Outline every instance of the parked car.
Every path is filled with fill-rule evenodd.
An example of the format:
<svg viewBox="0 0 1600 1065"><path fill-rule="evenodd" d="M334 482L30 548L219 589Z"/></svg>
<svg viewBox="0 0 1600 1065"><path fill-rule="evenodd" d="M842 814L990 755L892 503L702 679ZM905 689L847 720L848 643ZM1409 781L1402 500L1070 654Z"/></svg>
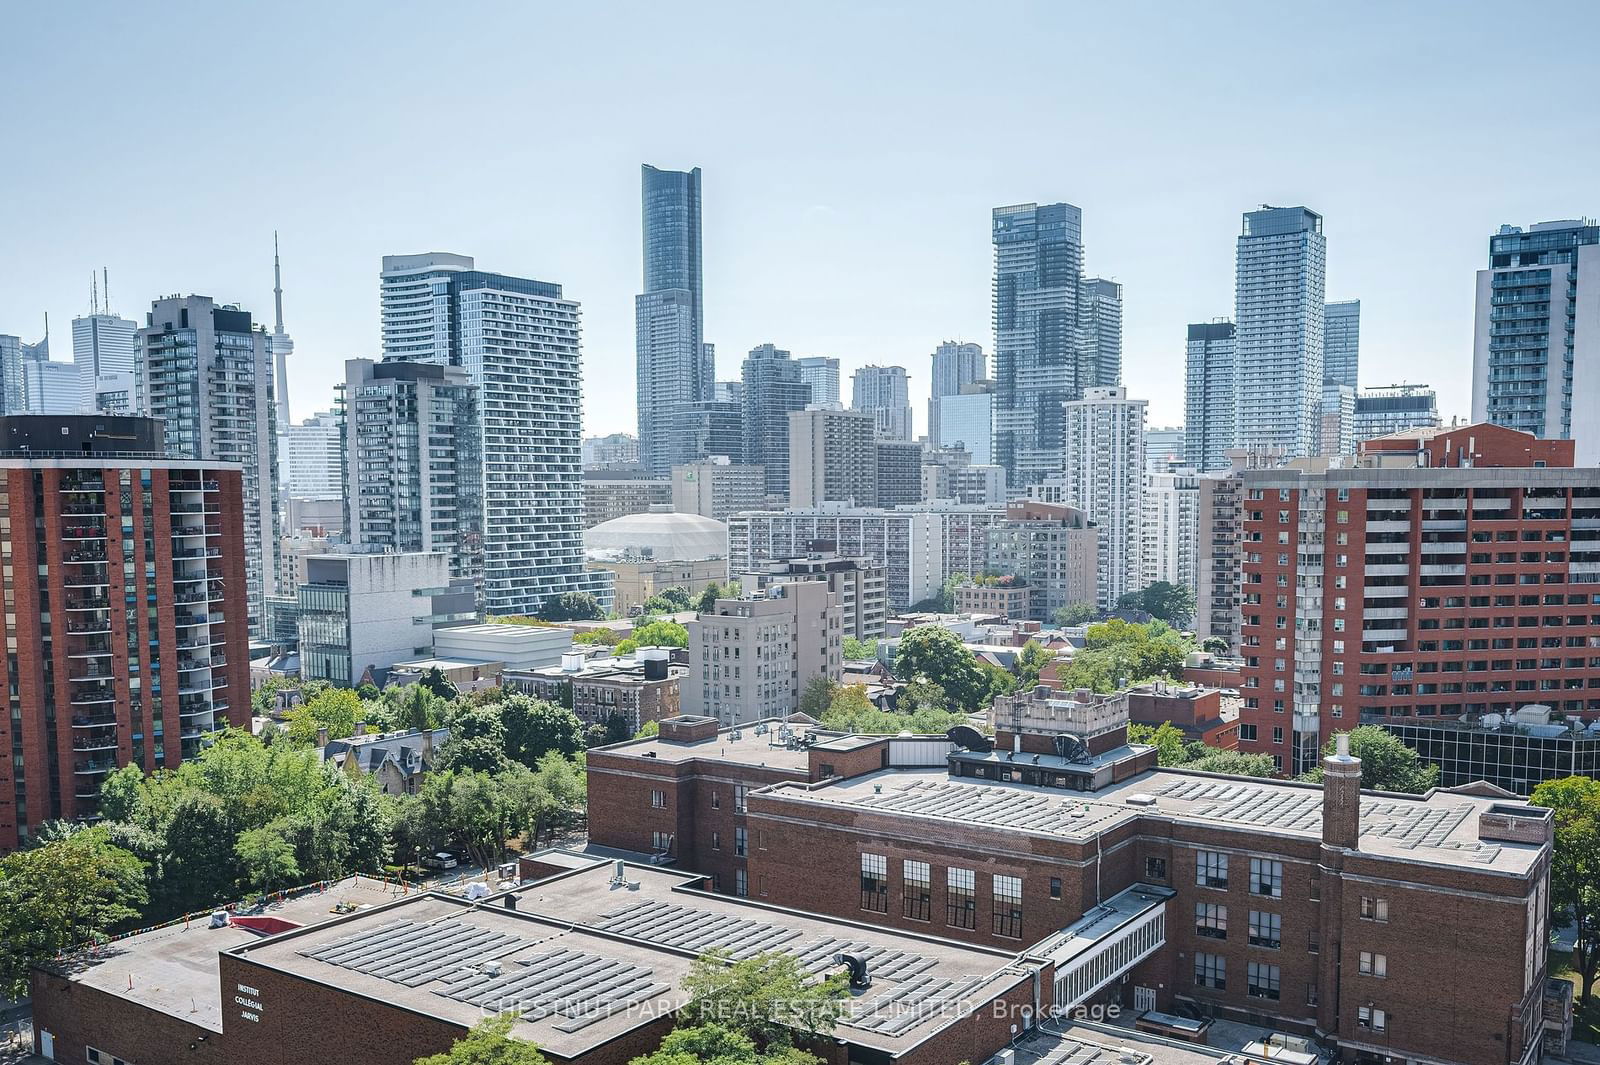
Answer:
<svg viewBox="0 0 1600 1065"><path fill-rule="evenodd" d="M448 852L437 852L424 858L422 864L428 868L442 870L454 869L458 866L457 858Z"/></svg>

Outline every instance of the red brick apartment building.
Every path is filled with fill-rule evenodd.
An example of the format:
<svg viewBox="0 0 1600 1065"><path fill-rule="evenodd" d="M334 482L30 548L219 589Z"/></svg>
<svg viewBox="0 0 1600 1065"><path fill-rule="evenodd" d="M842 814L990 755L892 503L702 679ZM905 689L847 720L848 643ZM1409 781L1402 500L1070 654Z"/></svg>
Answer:
<svg viewBox="0 0 1600 1065"><path fill-rule="evenodd" d="M0 672L10 696L10 712L0 715L0 748L12 754L0 766L0 852L19 846L31 828L52 818L95 818L101 783L110 771L131 763L149 771L173 765L197 749L203 732L249 721L248 637L240 469L234 465L164 458L160 423L155 419L97 416L16 416L0 418L0 564L7 648Z"/></svg>
<svg viewBox="0 0 1600 1065"><path fill-rule="evenodd" d="M709 874L720 891L773 905L1012 951L1052 963L1058 1006L1113 1002L1135 1009L1240 1019L1315 1038L1339 1060L1369 1065L1404 1060L1500 1065L1536 1060L1543 1033L1550 814L1481 786L1412 797L1359 792L1359 761L1330 757L1323 786L1152 769L1153 750L1126 745L1126 702L1045 689L1000 708L993 750L932 737L846 737L790 726L718 731L709 719L664 722L661 736L590 752L590 843L650 853L654 861Z"/></svg>
<svg viewBox="0 0 1600 1065"><path fill-rule="evenodd" d="M1312 471L1290 467L1244 472L1242 628L1243 673L1240 750L1273 755L1284 774L1296 775L1316 765L1320 745L1330 733L1362 723L1506 713L1532 703L1584 718L1600 714L1600 469L1573 469L1573 445L1487 424L1451 429L1414 430L1365 443L1358 467Z"/></svg>

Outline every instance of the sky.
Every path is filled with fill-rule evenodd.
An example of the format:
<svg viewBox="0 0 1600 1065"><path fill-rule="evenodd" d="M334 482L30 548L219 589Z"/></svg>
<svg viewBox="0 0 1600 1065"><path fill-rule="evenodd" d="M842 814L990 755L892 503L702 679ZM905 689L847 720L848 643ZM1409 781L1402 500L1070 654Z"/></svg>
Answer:
<svg viewBox="0 0 1600 1065"><path fill-rule="evenodd" d="M842 359L844 376L868 362L908 366L918 430L924 429L930 353L941 339L977 340L991 353L989 211L996 205L1067 200L1083 209L1086 272L1124 283L1124 384L1149 404L1151 426L1182 422L1185 323L1232 316L1234 247L1242 212L1264 203L1308 206L1325 216L1328 299L1363 300L1361 385L1434 384L1444 416L1470 413L1473 280L1497 226L1600 214L1600 66L1555 53L1560 42L1595 40L1600 5L1581 3L1254 3L712 4L305 2L117 3L0 4L7 81L0 108L0 332L36 339L48 312L57 359L70 357L70 318L88 312L90 273L108 269L112 309L140 320L158 295L194 292L241 304L271 325L273 230L281 233L287 326L296 343L289 393L296 421L328 407L347 358L379 355L377 281L381 255L439 250L474 255L479 268L557 282L583 306L586 434L634 429L633 298L641 283L639 164L703 169L705 322L725 380L757 343Z"/></svg>

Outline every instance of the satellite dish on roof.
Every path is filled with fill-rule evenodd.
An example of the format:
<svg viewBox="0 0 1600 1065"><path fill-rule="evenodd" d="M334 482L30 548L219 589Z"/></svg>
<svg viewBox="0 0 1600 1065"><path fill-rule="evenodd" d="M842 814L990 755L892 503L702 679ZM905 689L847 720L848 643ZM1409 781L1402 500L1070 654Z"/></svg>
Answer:
<svg viewBox="0 0 1600 1065"><path fill-rule="evenodd" d="M946 731L947 738L953 743L962 748L977 752L986 753L993 750L993 742L976 729L966 725L957 725Z"/></svg>
<svg viewBox="0 0 1600 1065"><path fill-rule="evenodd" d="M1054 742L1056 754L1067 762L1080 764L1091 762L1092 758L1086 744L1078 737L1072 734L1063 733L1055 737Z"/></svg>

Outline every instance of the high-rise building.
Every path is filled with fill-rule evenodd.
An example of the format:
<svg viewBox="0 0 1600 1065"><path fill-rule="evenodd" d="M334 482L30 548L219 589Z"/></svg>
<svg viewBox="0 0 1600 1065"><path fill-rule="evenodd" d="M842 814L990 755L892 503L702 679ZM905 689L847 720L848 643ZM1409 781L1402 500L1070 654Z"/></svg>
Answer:
<svg viewBox="0 0 1600 1065"><path fill-rule="evenodd" d="M282 492L285 498L291 497L320 499L340 496L343 489L343 419L337 411L319 412L297 425L291 425L280 442L283 452Z"/></svg>
<svg viewBox="0 0 1600 1065"><path fill-rule="evenodd" d="M987 360L981 345L969 342L945 341L939 344L931 356L930 393L928 416L927 439L935 446L945 446L941 428L941 397L961 395L965 386L985 380L987 375Z"/></svg>
<svg viewBox="0 0 1600 1065"><path fill-rule="evenodd" d="M1140 587L1161 581L1187 588L1198 596L1197 551L1200 503L1200 476L1191 470L1147 474L1143 498Z"/></svg>
<svg viewBox="0 0 1600 1065"><path fill-rule="evenodd" d="M991 464L973 464L971 453L959 447L923 449L921 453L921 502L928 503L943 500L992 506L1003 506L1007 496L1004 469Z"/></svg>
<svg viewBox="0 0 1600 1065"><path fill-rule="evenodd" d="M1329 384L1344 385L1354 390L1359 389L1360 300L1325 303L1324 311L1324 381Z"/></svg>
<svg viewBox="0 0 1600 1065"><path fill-rule="evenodd" d="M1111 610L1123 595L1140 588L1142 539L1141 530L1145 468L1144 425L1147 401L1128 399L1126 387L1089 388L1082 399L1065 402L1062 501L1082 509L1099 530L1101 549L1099 572L1099 606Z"/></svg>
<svg viewBox="0 0 1600 1065"><path fill-rule="evenodd" d="M1244 470L1274 468L1284 460L1281 449L1231 449L1227 454L1228 468L1200 475L1196 542L1196 635L1201 640L1215 637L1226 642L1231 653L1239 650L1243 475Z"/></svg>
<svg viewBox="0 0 1600 1065"><path fill-rule="evenodd" d="M901 366L868 365L860 368L852 375L852 409L870 414L875 418L877 436L893 440L910 440L912 436L912 409L909 402L907 370Z"/></svg>
<svg viewBox="0 0 1600 1065"><path fill-rule="evenodd" d="M874 418L866 412L809 409L789 412L789 504L795 507L810 507L832 502L858 506L876 506L878 493Z"/></svg>
<svg viewBox="0 0 1600 1065"><path fill-rule="evenodd" d="M840 360L832 357L814 356L796 359L802 378L810 388L810 405L826 409L836 409L841 406L840 391Z"/></svg>
<svg viewBox="0 0 1600 1065"><path fill-rule="evenodd" d="M275 420L276 430L280 437L289 431L291 424L287 368L289 359L294 350L293 338L286 332L283 316L283 302L281 280L281 265L278 246L278 235L274 231L274 293L275 315L274 328L268 339L268 348L274 365L275 395Z"/></svg>
<svg viewBox="0 0 1600 1065"><path fill-rule="evenodd" d="M0 334L0 414L27 414L27 390L23 351L25 346L18 336Z"/></svg>
<svg viewBox="0 0 1600 1065"><path fill-rule="evenodd" d="M989 526L986 571L1022 578L1030 592L1028 618L1048 622L1056 610L1080 603L1094 603L1098 595L1099 535L1085 511L1069 505L1023 500L1007 504L1003 519Z"/></svg>
<svg viewBox="0 0 1600 1065"><path fill-rule="evenodd" d="M384 257L381 285L385 358L462 367L478 390L482 507L482 601L485 612L498 615L536 614L546 599L570 592L589 592L605 603L610 599L610 575L585 568L582 532L580 312L578 302L564 298L559 284L475 270L471 257L432 253Z"/></svg>
<svg viewBox="0 0 1600 1065"><path fill-rule="evenodd" d="M585 469L596 468L629 467L640 465L640 451L637 437L624 433L614 433L603 437L587 437L582 442L582 463Z"/></svg>
<svg viewBox="0 0 1600 1065"><path fill-rule="evenodd" d="M1326 247L1321 216L1304 207L1265 207L1245 213L1237 245L1235 327L1238 405L1237 438L1243 446L1283 446L1293 456L1314 454L1319 433L1324 369L1324 304Z"/></svg>
<svg viewBox="0 0 1600 1065"><path fill-rule="evenodd" d="M1509 713L1534 702L1574 717L1600 717L1600 670L1590 656L1563 657L1560 648L1585 648L1600 640L1600 615L1591 614L1592 569L1600 547L1600 468L1573 468L1573 441L1544 440L1507 428L1480 424L1367 441L1359 466L1321 469L1314 462L1244 473L1242 641L1244 656L1240 749L1274 756L1282 773L1297 775L1316 765L1320 747L1332 732L1395 718L1449 718Z"/></svg>
<svg viewBox="0 0 1600 1065"><path fill-rule="evenodd" d="M1013 489L1023 489L1059 469L1062 446L1063 402L1080 398L1085 387L1093 382L1096 361L1087 350L1079 320L1083 257L1080 209L1067 203L1029 204L994 208L992 215L994 258L993 305L996 392L994 422L994 462L1004 467Z"/></svg>
<svg viewBox="0 0 1600 1065"><path fill-rule="evenodd" d="M763 467L768 495L787 499L789 488L789 412L805 409L810 400L810 388L801 375L799 367L788 352L767 343L752 349L743 364L742 381L743 463Z"/></svg>
<svg viewBox="0 0 1600 1065"><path fill-rule="evenodd" d="M667 509L671 506L671 479L651 476L642 465L630 468L586 469L583 474L584 514L583 524L586 529L617 518Z"/></svg>
<svg viewBox="0 0 1600 1065"><path fill-rule="evenodd" d="M1122 383L1122 326L1123 310L1122 285L1117 282L1099 278L1088 278L1081 283L1079 297L1079 319L1093 380L1086 381L1082 387L1111 387Z"/></svg>
<svg viewBox="0 0 1600 1065"><path fill-rule="evenodd" d="M804 580L774 584L763 596L716 600L714 608L688 623L689 670L683 681L683 703L727 726L784 717L798 711L800 696L810 681L820 675L836 682L842 677L843 610L825 582Z"/></svg>
<svg viewBox="0 0 1600 1065"><path fill-rule="evenodd" d="M1357 438L1355 426L1355 412L1357 404L1357 395L1351 385L1329 382L1323 385L1321 410L1315 454L1321 456L1354 455Z"/></svg>
<svg viewBox="0 0 1600 1065"><path fill-rule="evenodd" d="M944 502L889 509L828 504L820 507L740 512L729 518L729 573L749 572L774 561L807 555L818 542L827 542L842 556L872 559L884 567L888 581L889 608L901 612L938 594L945 579L953 575L981 573L986 563L989 527L1005 518L1003 508Z"/></svg>
<svg viewBox="0 0 1600 1065"><path fill-rule="evenodd" d="M380 685L389 666L432 653L432 625L450 616L443 613L456 597L448 592L450 561L445 552L395 553L364 553L314 554L304 558L305 578L297 590L299 652L304 680L324 680L341 687L357 687L369 678ZM470 610L473 596L466 589L460 596Z"/></svg>
<svg viewBox="0 0 1600 1065"><path fill-rule="evenodd" d="M692 463L716 456L722 456L741 463L744 457L745 435L742 402L715 400L680 406L675 414L673 454L684 456L681 463Z"/></svg>
<svg viewBox="0 0 1600 1065"><path fill-rule="evenodd" d="M1431 387L1423 385L1394 385L1360 391L1355 398L1353 416L1354 438L1357 442L1414 428L1438 427L1441 423L1435 392Z"/></svg>
<svg viewBox="0 0 1600 1065"><path fill-rule="evenodd" d="M1226 451L1238 446L1238 421L1240 397L1237 386L1236 330L1232 322L1219 320L1209 323L1191 323L1187 327L1185 398L1185 449L1188 465L1202 472L1227 468Z"/></svg>
<svg viewBox="0 0 1600 1065"><path fill-rule="evenodd" d="M643 290L636 298L637 399L640 460L652 473L665 477L673 464L699 457L672 453L677 410L684 406L714 399L714 362L710 346L705 341L703 320L701 171L697 168L686 172L661 170L647 164L642 166Z"/></svg>
<svg viewBox="0 0 1600 1065"><path fill-rule="evenodd" d="M45 820L96 817L102 783L116 768L132 764L148 772L172 767L201 748L205 734L230 725L248 727L250 716L245 541L248 500L237 465L167 456L158 420L101 416L0 418L0 508L14 517L0 525L0 566L19 577L5 589L6 678L11 694L10 713L0 716L0 746L9 752L0 789L0 851L14 849Z"/></svg>
<svg viewBox="0 0 1600 1065"><path fill-rule="evenodd" d="M729 380L727 381L716 381L714 386L713 401L720 403L742 404L743 398L743 380Z"/></svg>
<svg viewBox="0 0 1600 1065"><path fill-rule="evenodd" d="M993 382L979 381L963 385L959 393L943 395L930 403L939 411L936 429L930 431L929 441L938 448L960 448L968 452L974 464L987 465L993 462L993 436L995 395Z"/></svg>
<svg viewBox="0 0 1600 1065"><path fill-rule="evenodd" d="M761 570L733 575L745 595L763 595L775 584L798 581L815 581L826 584L841 610L844 637L862 640L874 640L883 637L888 614L886 574L883 567L865 559L841 557L827 549L827 545L813 545L815 549L803 557L770 562Z"/></svg>
<svg viewBox="0 0 1600 1065"><path fill-rule="evenodd" d="M674 468L672 476L672 505L675 512L702 516L726 523L734 513L761 508L766 493L764 473L761 468L733 463L725 455L713 457Z"/></svg>
<svg viewBox="0 0 1600 1065"><path fill-rule="evenodd" d="M253 323L251 313L236 306L215 304L209 296L170 296L154 301L145 326L138 331L137 375L140 411L163 422L166 450L172 457L239 464L242 469L246 597L252 635L264 634L266 622L265 597L276 592L280 489L273 366L265 331Z"/></svg>
<svg viewBox="0 0 1600 1065"><path fill-rule="evenodd" d="M28 414L65 415L79 412L81 401L81 382L77 368L71 363L53 361L46 359L25 359L24 372Z"/></svg>
<svg viewBox="0 0 1600 1065"><path fill-rule="evenodd" d="M72 320L73 364L77 371L79 383L79 409L85 412L107 409L107 404L117 402L116 398L105 396L109 392L127 392L135 370L138 323L106 311L78 317Z"/></svg>
<svg viewBox="0 0 1600 1065"><path fill-rule="evenodd" d="M924 448L922 443L913 441L880 439L874 445L876 472L876 506L889 508L923 502L921 465Z"/></svg>
<svg viewBox="0 0 1600 1065"><path fill-rule="evenodd" d="M1145 431L1146 451L1146 470L1151 473L1164 473L1188 467L1185 429L1181 426L1149 427Z"/></svg>
<svg viewBox="0 0 1600 1065"><path fill-rule="evenodd" d="M344 460L345 527L352 545L381 547L395 553L442 552L448 556L452 578L482 578L483 484L478 392L463 368L432 363L356 359L346 361Z"/></svg>
<svg viewBox="0 0 1600 1065"><path fill-rule="evenodd" d="M1600 225L1593 219L1542 222L1526 228L1504 224L1490 240L1488 268L1477 272L1472 403L1472 419L1518 429L1543 438L1576 440L1576 462L1581 466L1600 465Z"/></svg>

